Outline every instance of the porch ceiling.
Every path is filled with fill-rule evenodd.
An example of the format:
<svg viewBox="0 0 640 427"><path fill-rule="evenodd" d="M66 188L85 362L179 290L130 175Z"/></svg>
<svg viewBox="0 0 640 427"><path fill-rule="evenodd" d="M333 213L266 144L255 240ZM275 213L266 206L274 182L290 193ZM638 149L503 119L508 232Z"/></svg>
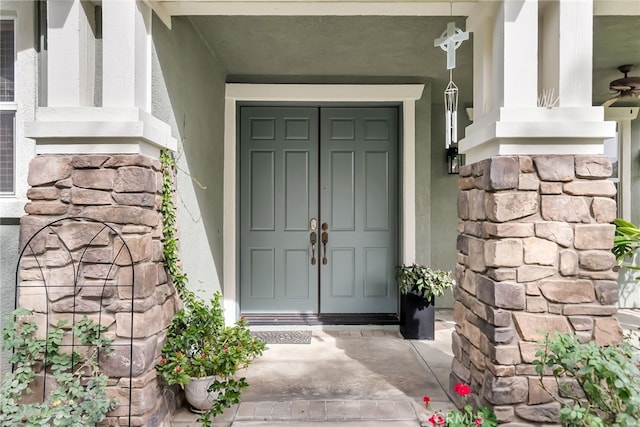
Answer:
<svg viewBox="0 0 640 427"><path fill-rule="evenodd" d="M452 18L440 16L228 16L192 16L188 17L211 50L226 67L229 82L257 83L418 83L431 80L433 101L438 103L448 79L445 52L433 46L433 40L438 37ZM609 91L609 81L622 77L616 68L620 65L630 63L638 65L631 75L640 75L640 15L622 16L594 16L593 105L600 105L612 95ZM460 107L472 105L472 41L467 41L457 50L457 66L454 72L454 79L460 90ZM616 102L615 106L640 105L640 100L627 99ZM464 29L465 17L455 17L456 24Z"/></svg>

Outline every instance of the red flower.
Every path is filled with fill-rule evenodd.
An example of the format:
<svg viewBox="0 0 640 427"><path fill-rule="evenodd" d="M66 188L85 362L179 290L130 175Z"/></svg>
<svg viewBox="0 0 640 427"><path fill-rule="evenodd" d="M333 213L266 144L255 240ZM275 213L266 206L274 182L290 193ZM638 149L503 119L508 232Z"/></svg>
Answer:
<svg viewBox="0 0 640 427"><path fill-rule="evenodd" d="M465 396L471 393L471 389L467 384L463 384L459 382L454 386L454 387L453 391L457 393L460 396Z"/></svg>
<svg viewBox="0 0 640 427"><path fill-rule="evenodd" d="M228 347L226 346L224 346L223 349L225 352L228 351Z"/></svg>
<svg viewBox="0 0 640 427"><path fill-rule="evenodd" d="M178 373L182 371L182 369L179 365L177 368L176 366L176 372L178 372Z"/></svg>
<svg viewBox="0 0 640 427"><path fill-rule="evenodd" d="M204 353L202 353L201 356L202 359L205 359L206 358L206 354Z"/></svg>
<svg viewBox="0 0 640 427"><path fill-rule="evenodd" d="M445 425L445 420L443 416L439 414L434 414L427 420L430 422L435 426L441 426Z"/></svg>
<svg viewBox="0 0 640 427"><path fill-rule="evenodd" d="M430 398L429 396L425 396L423 397L423 401L426 407L427 406L428 406L430 402Z"/></svg>
<svg viewBox="0 0 640 427"><path fill-rule="evenodd" d="M162 357L160 360L161 365L162 364L166 363L166 358Z"/></svg>
<svg viewBox="0 0 640 427"><path fill-rule="evenodd" d="M481 418L476 418L475 421L475 425L477 426L481 426L483 423L483 419Z"/></svg>
<svg viewBox="0 0 640 427"><path fill-rule="evenodd" d="M243 314L240 318L241 320L245 320L246 318L245 314L244 316Z"/></svg>

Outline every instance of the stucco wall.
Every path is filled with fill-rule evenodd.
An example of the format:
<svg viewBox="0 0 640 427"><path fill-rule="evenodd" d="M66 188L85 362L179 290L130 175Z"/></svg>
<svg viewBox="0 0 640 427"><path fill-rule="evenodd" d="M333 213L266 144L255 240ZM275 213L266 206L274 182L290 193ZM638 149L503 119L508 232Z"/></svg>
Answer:
<svg viewBox="0 0 640 427"><path fill-rule="evenodd" d="M631 122L631 179L632 183L631 190L631 221L636 224L640 224L640 119L636 119ZM619 278L620 288L620 294L619 307L626 308L640 308L640 281L635 280L635 277L640 276L640 272L626 269L621 269ZM636 255L635 264L640 266L640 260Z"/></svg>
<svg viewBox="0 0 640 427"><path fill-rule="evenodd" d="M153 29L154 56L153 61L153 115L172 125L172 133L179 140L178 165L178 197L176 201L182 246L182 261L192 289L203 291L203 296L207 297L221 288L222 270L222 246L223 206L222 201L223 181L223 134L225 70L195 31L189 19L184 17L174 17L171 31L154 16Z"/></svg>
<svg viewBox="0 0 640 427"><path fill-rule="evenodd" d="M14 302L15 276L15 268L18 256L18 237L19 227L16 222L24 213L23 209L26 202L28 163L35 153L35 143L30 139L24 137L23 123L34 120L36 97L36 79L37 75L36 60L36 54L34 46L34 2L22 1L7 1L3 0L0 15L4 18L16 18L16 83L15 90L17 107L16 120L15 151L16 179L15 196L0 196L0 326L4 324L4 317L13 310ZM4 374L10 367L8 363L9 353L2 351L0 358L0 374Z"/></svg>

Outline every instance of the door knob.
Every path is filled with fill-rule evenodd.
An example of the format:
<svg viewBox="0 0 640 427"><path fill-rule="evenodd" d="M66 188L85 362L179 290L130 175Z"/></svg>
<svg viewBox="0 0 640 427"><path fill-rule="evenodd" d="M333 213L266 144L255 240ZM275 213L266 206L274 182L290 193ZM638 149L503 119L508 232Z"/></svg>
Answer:
<svg viewBox="0 0 640 427"><path fill-rule="evenodd" d="M311 265L315 265L316 263L315 252L317 239L317 235L315 231L310 232L310 238L311 248L312 252Z"/></svg>
<svg viewBox="0 0 640 427"><path fill-rule="evenodd" d="M327 223L323 223L321 227L322 228L321 239L323 246L323 256L322 261L323 265L326 265L328 261L327 260L327 248L326 248L328 241L328 225Z"/></svg>

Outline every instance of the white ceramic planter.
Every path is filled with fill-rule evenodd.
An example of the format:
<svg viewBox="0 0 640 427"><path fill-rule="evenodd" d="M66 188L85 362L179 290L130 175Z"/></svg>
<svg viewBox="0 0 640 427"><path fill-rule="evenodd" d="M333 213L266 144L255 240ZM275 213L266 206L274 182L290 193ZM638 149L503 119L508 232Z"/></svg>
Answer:
<svg viewBox="0 0 640 427"><path fill-rule="evenodd" d="M218 392L207 392L208 388L213 381L218 377L214 376L206 376L208 377L196 378L191 378L188 384L185 385L185 396L187 401L191 406L191 410L198 413L206 411L212 408L214 402L218 395Z"/></svg>

